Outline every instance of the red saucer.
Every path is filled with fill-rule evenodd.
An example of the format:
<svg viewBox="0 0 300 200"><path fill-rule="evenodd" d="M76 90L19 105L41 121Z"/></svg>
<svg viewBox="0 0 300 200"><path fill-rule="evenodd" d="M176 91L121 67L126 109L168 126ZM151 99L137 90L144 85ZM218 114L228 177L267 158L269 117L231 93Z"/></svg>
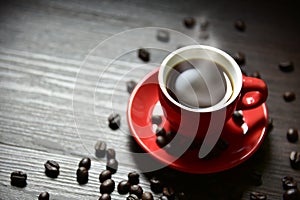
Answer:
<svg viewBox="0 0 300 200"><path fill-rule="evenodd" d="M127 120L131 132L138 144L148 153L158 160L175 169L185 172L199 174L213 173L229 169L245 161L253 155L263 142L266 133L268 114L266 104L264 104L254 109L243 111L244 120L247 125L245 130L235 124L232 119L228 121L221 135L222 138L229 144L227 149L221 152L218 156L208 159L199 159L197 155L199 150L188 151L179 158L174 157L164 149L161 149L156 143L156 136L152 129L152 125L151 118L154 107L158 104L158 93L159 87L157 78L158 74L158 68L157 68L146 76L135 88L130 97L127 110ZM168 125L166 119L162 116L163 119L162 126ZM245 134L246 129L248 129Z"/></svg>

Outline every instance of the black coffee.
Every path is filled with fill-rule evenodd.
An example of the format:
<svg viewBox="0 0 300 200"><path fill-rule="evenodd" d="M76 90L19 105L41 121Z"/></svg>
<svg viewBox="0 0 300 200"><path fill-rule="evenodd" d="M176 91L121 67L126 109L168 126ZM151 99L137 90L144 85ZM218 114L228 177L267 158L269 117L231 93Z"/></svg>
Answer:
<svg viewBox="0 0 300 200"><path fill-rule="evenodd" d="M232 95L233 91L233 86L232 81L230 77L223 67L217 63L209 60L201 59L191 59L189 60L183 61L175 65L169 72L167 76L166 84L168 92L173 99L182 104L188 107L195 108L204 108L213 106L219 103L225 103L229 100Z"/></svg>

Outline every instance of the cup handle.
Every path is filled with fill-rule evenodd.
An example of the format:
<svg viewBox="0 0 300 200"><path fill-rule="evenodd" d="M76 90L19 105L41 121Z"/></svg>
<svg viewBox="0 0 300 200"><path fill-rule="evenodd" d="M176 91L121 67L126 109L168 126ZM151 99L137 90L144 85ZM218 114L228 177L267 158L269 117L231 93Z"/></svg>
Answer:
<svg viewBox="0 0 300 200"><path fill-rule="evenodd" d="M245 76L243 76L243 84L239 101L237 105L237 110L245 110L254 108L260 105L266 101L268 94L268 89L266 83L262 80L257 78Z"/></svg>

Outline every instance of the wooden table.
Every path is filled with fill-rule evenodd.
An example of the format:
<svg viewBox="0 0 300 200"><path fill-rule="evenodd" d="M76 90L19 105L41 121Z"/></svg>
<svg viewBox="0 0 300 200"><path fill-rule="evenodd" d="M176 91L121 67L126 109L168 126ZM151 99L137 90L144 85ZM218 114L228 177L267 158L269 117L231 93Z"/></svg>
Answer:
<svg viewBox="0 0 300 200"><path fill-rule="evenodd" d="M265 140L261 148L253 157L241 165L228 171L205 175L186 174L167 168L149 173L141 174L140 184L145 191L150 191L148 178L156 176L175 188L177 192L183 191L189 199L249 199L250 191L257 191L267 194L268 199L281 199L284 191L280 179L288 174L300 182L300 173L289 166L289 155L291 151L300 151L299 139L296 143L289 143L286 138L287 129L291 127L299 128L300 110L300 97L299 76L300 53L299 4L294 1L285 1L275 3L256 1L216 2L208 1L140 1L136 0L122 1L43 1L30 0L1 2L0 11L0 170L0 199L36 199L40 192L48 191L53 199L99 199L99 185L98 174L105 169L106 158L95 158L93 147L97 139L106 141L108 148L116 149L119 165L118 172L112 176L116 183L127 178L127 174L132 171L139 171L140 163L134 159L131 152L140 150L130 135L126 120L126 108L129 95L126 90L125 81L132 80L139 81L159 64L168 52L150 48L151 58L150 63L145 63L136 56L136 48L124 55L119 54L127 48L144 47L159 45L172 51L179 46L188 44L176 39L174 32L170 30L170 41L166 43L157 41L154 34L146 31L143 33L134 31L127 35L129 39L110 41L99 47L94 48L100 43L123 31L146 27L163 27L183 33L200 43L215 46L231 54L240 50L246 54L245 70L250 73L258 71L269 87L269 95L267 103L274 127ZM89 183L80 186L76 181L76 170L79 162L84 155L92 158L92 166L89 172ZM27 187L19 188L10 185L10 172L20 169L28 174ZM44 163L48 160L55 160L61 165L60 175L55 180L44 175ZM107 126L107 118L113 110L121 115L121 129L113 131ZM287 60L293 61L295 68L294 72L286 73L279 70L278 63ZM198 22L193 29L188 29L183 26L182 19L187 16L194 16ZM281 96L286 91L296 92L296 100L287 104ZM232 24L238 19L243 19L247 26L244 32L237 31ZM200 30L199 23L203 18L210 22L206 31ZM119 195L116 189L112 194L112 199L125 199L126 195ZM261 173L262 184L256 181ZM202 36L208 34L208 39ZM155 194L156 199L161 194Z"/></svg>

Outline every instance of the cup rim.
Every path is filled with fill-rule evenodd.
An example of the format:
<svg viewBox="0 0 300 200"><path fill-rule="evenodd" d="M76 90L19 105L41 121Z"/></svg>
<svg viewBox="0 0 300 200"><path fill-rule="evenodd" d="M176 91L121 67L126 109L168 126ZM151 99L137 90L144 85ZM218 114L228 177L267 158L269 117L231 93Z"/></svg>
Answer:
<svg viewBox="0 0 300 200"><path fill-rule="evenodd" d="M199 113L210 112L216 111L225 108L236 100L239 95L242 88L242 75L243 77L241 70L239 66L236 62L230 55L223 51L217 48L211 46L205 45L190 45L178 49L172 52L165 58L160 66L158 74L158 80L159 86L165 97L173 104L174 104L180 108L187 111ZM201 108L194 108L186 106L182 104L181 104L172 98L171 96L167 91L164 81L164 76L163 72L166 67L168 63L174 56L179 54L185 51L192 50L194 49L198 49L210 51L218 54L222 56L231 64L231 66L237 74L238 80L234 80L233 94L229 100L225 103L220 105L214 105L209 107Z"/></svg>

